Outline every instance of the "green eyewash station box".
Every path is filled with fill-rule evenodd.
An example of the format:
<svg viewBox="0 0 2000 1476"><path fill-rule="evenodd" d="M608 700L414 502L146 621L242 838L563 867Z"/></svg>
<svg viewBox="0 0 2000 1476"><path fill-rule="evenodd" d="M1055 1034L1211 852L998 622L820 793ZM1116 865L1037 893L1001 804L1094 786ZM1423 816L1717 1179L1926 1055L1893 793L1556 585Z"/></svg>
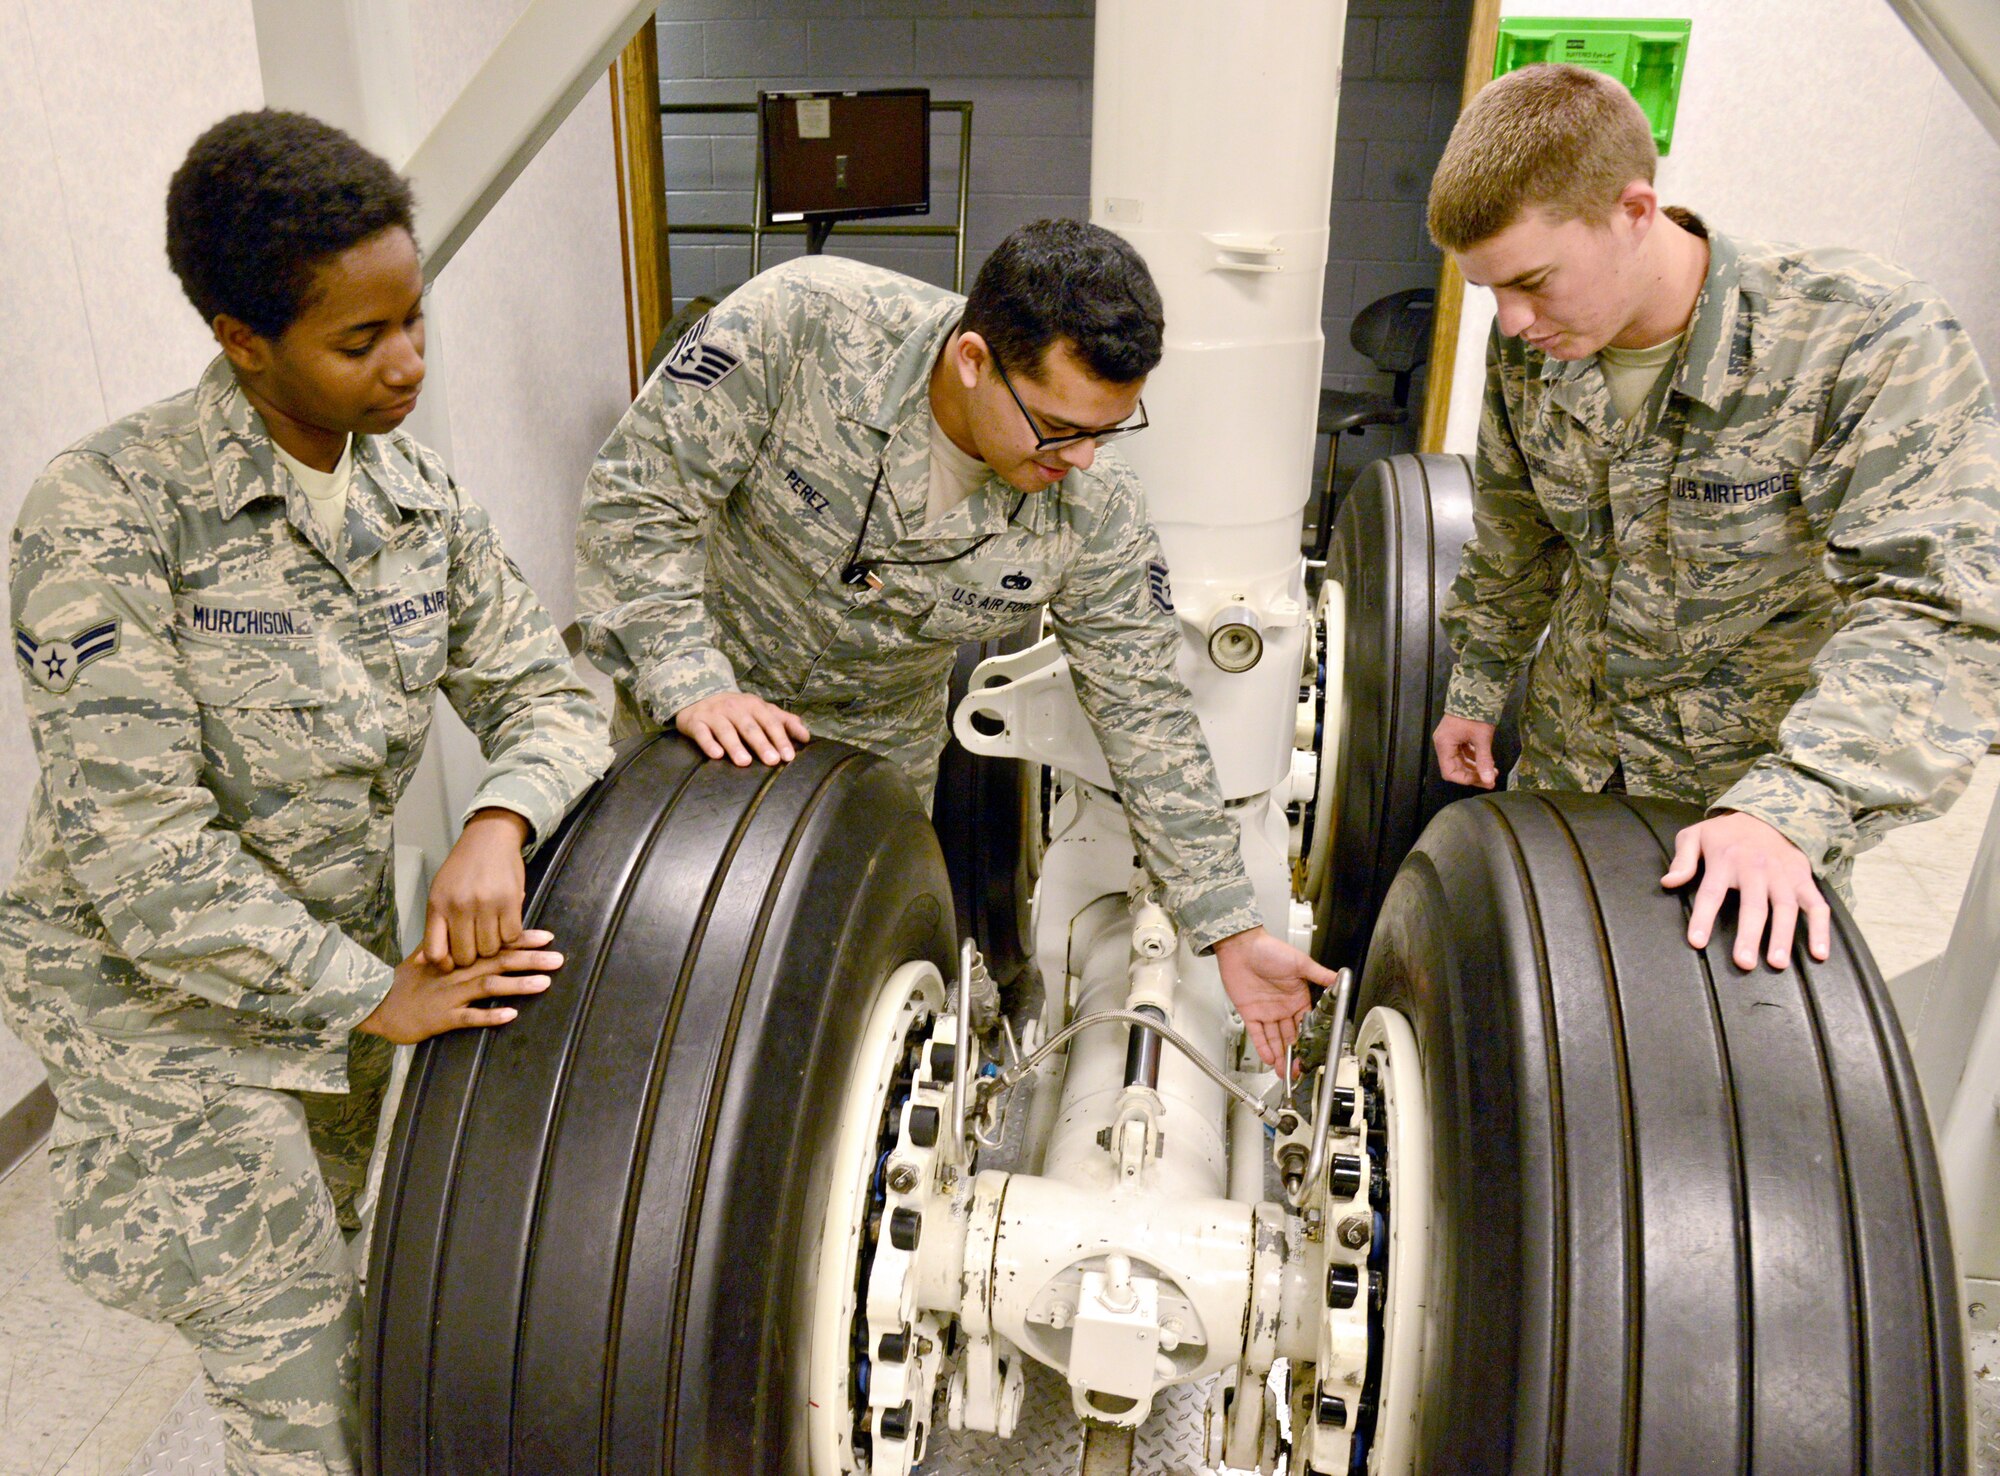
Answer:
<svg viewBox="0 0 2000 1476"><path fill-rule="evenodd" d="M1526 65L1545 62L1569 63L1608 74L1627 86L1646 114L1660 155L1669 153L1691 24L1690 20L1503 17L1499 22L1494 77Z"/></svg>

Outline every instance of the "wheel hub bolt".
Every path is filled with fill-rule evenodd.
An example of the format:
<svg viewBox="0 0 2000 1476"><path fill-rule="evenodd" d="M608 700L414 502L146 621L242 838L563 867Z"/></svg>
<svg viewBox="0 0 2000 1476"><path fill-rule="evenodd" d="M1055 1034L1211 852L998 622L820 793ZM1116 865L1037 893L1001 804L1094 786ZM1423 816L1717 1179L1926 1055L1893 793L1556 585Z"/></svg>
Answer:
<svg viewBox="0 0 2000 1476"><path fill-rule="evenodd" d="M1358 1155L1348 1154L1337 1154L1332 1157L1328 1183L1330 1197L1342 1200L1352 1199L1359 1191L1361 1183L1362 1161Z"/></svg>
<svg viewBox="0 0 2000 1476"><path fill-rule="evenodd" d="M1360 1279L1358 1268L1350 1264L1337 1263L1327 1269L1326 1299L1328 1306L1337 1309L1345 1309L1353 1306L1359 1295Z"/></svg>
<svg viewBox="0 0 2000 1476"><path fill-rule="evenodd" d="M1340 1244L1349 1249L1359 1249L1369 1244L1372 1231L1371 1217L1362 1215L1349 1215L1340 1221L1336 1232Z"/></svg>
<svg viewBox="0 0 2000 1476"><path fill-rule="evenodd" d="M917 1105L910 1108L908 1122L909 1137L920 1147L928 1148L936 1145L941 1120L939 1111L935 1106Z"/></svg>
<svg viewBox="0 0 2000 1476"><path fill-rule="evenodd" d="M918 1172L909 1164L897 1164L890 1169L887 1178L888 1187L894 1192L906 1194L913 1190L918 1182Z"/></svg>
<svg viewBox="0 0 2000 1476"><path fill-rule="evenodd" d="M913 1409L911 1402L906 1402L895 1408L884 1410L880 1417L880 1431L884 1438L898 1441L907 1439L911 1428Z"/></svg>
<svg viewBox="0 0 2000 1476"><path fill-rule="evenodd" d="M917 1211L899 1207L890 1217L890 1243L898 1250L913 1251L919 1242L921 1231L921 1216Z"/></svg>
<svg viewBox="0 0 2000 1476"><path fill-rule="evenodd" d="M898 1331L883 1334L878 1345L877 1361L888 1363L900 1363L906 1360L908 1352L908 1331Z"/></svg>
<svg viewBox="0 0 2000 1476"><path fill-rule="evenodd" d="M1316 1422L1322 1426L1344 1428L1348 1421L1347 1409L1344 1399L1322 1391L1318 1395L1315 1414ZM887 1415L884 1419L886 1433Z"/></svg>

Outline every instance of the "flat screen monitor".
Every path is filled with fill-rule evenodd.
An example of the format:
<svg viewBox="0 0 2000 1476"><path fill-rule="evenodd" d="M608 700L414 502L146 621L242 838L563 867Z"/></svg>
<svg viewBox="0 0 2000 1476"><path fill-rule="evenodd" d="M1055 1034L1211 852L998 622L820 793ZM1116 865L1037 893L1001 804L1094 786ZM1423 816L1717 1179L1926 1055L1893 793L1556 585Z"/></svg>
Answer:
<svg viewBox="0 0 2000 1476"><path fill-rule="evenodd" d="M876 90L759 93L764 225L926 213L929 208L929 91L920 87Z"/></svg>

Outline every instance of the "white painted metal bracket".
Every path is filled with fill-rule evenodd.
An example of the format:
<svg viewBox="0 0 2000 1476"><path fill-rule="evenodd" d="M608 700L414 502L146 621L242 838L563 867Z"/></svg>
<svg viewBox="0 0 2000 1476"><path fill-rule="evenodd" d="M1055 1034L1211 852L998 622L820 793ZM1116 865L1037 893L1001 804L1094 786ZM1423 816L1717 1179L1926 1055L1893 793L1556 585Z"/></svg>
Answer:
<svg viewBox="0 0 2000 1476"><path fill-rule="evenodd" d="M988 658L974 670L970 690L953 715L953 731L962 745L974 754L1018 758L1051 766L1106 789L1113 785L1107 762L1075 694L1069 664L1052 636L1021 652Z"/></svg>

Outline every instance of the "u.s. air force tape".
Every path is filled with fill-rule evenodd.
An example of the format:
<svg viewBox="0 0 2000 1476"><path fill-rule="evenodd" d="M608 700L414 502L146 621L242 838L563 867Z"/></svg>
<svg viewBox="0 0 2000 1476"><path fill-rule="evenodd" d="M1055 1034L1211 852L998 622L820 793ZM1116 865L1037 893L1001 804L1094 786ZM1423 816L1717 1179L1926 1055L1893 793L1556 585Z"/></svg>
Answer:
<svg viewBox="0 0 2000 1476"><path fill-rule="evenodd" d="M713 387L741 364L737 356L718 346L704 341L710 318L705 315L683 333L663 362L662 371L666 377L680 384L701 388Z"/></svg>
<svg viewBox="0 0 2000 1476"><path fill-rule="evenodd" d="M16 653L31 678L46 689L58 693L66 692L73 684L81 668L117 649L119 637L119 620L112 618L63 640L37 641L32 634L19 626L15 627Z"/></svg>

